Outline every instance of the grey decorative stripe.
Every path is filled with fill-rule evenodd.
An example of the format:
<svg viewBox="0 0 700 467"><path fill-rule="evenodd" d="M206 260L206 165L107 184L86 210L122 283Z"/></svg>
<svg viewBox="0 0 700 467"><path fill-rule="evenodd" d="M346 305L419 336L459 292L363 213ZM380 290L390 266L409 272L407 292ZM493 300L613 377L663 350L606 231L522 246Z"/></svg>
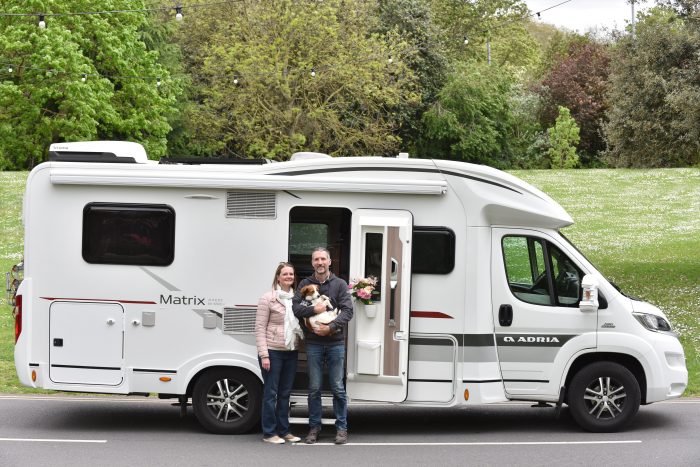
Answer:
<svg viewBox="0 0 700 467"><path fill-rule="evenodd" d="M142 266L138 267L152 278L169 290L172 291L180 291L180 289L166 281L157 275Z"/></svg>
<svg viewBox="0 0 700 467"><path fill-rule="evenodd" d="M569 340L578 335L557 335L535 334L504 334L497 334L497 344L499 347L503 346L526 347L561 347Z"/></svg>
<svg viewBox="0 0 700 467"><path fill-rule="evenodd" d="M452 347L428 345L416 345L410 344L409 353L411 362L412 361L439 362L452 363L454 351Z"/></svg>
<svg viewBox="0 0 700 467"><path fill-rule="evenodd" d="M480 347L494 347L494 341L493 334L451 334L458 342L459 346ZM408 342L412 345L429 345L452 346L452 342L450 340L442 338L416 337L411 336Z"/></svg>
<svg viewBox="0 0 700 467"><path fill-rule="evenodd" d="M476 363L480 363L497 362L496 347L466 347L466 345L463 349L462 362Z"/></svg>
<svg viewBox="0 0 700 467"><path fill-rule="evenodd" d="M559 347L525 347L499 346L498 350L498 354L501 362L530 362L551 363L555 360L556 356L560 349Z"/></svg>

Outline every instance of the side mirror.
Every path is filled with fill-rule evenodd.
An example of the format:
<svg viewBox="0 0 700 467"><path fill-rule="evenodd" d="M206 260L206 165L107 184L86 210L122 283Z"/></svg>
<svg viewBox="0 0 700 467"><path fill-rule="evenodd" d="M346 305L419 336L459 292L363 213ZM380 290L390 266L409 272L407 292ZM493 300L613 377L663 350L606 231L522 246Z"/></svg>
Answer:
<svg viewBox="0 0 700 467"><path fill-rule="evenodd" d="M582 298L579 304L579 307L582 312L595 312L599 309L598 292L599 282L593 275L588 274L583 277L581 282L582 290L583 291Z"/></svg>

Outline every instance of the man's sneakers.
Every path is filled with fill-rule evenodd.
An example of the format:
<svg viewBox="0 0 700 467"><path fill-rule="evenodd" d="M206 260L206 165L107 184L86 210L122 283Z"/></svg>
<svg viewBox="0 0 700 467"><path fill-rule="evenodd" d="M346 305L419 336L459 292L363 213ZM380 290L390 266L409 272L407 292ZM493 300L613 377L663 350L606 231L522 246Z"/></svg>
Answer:
<svg viewBox="0 0 700 467"><path fill-rule="evenodd" d="M308 444L314 444L317 442L319 434L322 428L318 427L312 427L309 432L305 439L305 443Z"/></svg>
<svg viewBox="0 0 700 467"><path fill-rule="evenodd" d="M335 441L334 441L336 445L342 444L346 444L348 440L348 434L347 430L338 430L336 434Z"/></svg>

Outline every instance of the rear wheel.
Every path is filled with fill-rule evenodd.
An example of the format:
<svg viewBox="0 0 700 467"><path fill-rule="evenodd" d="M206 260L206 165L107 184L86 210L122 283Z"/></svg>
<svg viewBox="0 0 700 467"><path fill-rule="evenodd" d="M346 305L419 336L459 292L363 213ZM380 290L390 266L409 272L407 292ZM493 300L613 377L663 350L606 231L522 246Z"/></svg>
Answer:
<svg viewBox="0 0 700 467"><path fill-rule="evenodd" d="M219 368L208 371L199 378L194 387L192 395L192 403L195 415L202 426L208 431L219 434L240 434L248 431L258 424L260 419L262 388L260 381L252 374L243 370L235 368Z"/></svg>
<svg viewBox="0 0 700 467"><path fill-rule="evenodd" d="M631 420L638 410L641 398L639 385L633 374L626 368L616 363L610 362L597 362L584 367L572 378L568 396L568 403L574 420L583 428L592 432L611 432L618 431Z"/></svg>

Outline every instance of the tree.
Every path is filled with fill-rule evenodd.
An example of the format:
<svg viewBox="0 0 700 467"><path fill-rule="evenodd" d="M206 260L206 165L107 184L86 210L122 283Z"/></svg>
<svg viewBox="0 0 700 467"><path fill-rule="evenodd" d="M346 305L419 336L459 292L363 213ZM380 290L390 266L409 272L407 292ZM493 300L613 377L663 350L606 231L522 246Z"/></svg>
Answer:
<svg viewBox="0 0 700 467"><path fill-rule="evenodd" d="M541 97L522 82L515 82L511 87L508 97L508 107L513 120L509 128L508 140L512 153L509 167L525 169L550 167L546 152L546 133L542 131L542 127L538 119L538 111L541 106Z"/></svg>
<svg viewBox="0 0 700 467"><path fill-rule="evenodd" d="M601 128L608 106L606 95L610 61L610 53L606 45L587 39L573 38L565 55L554 62L552 67L544 76L537 88L542 98L542 106L540 112L540 122L545 127L551 126L559 114L562 105L570 110L572 116L580 127L582 161L583 165L595 165L598 160L598 153L606 148L601 133Z"/></svg>
<svg viewBox="0 0 700 467"><path fill-rule="evenodd" d="M46 29L37 27L37 18L33 16L0 16L0 62L4 68L0 76L0 169L26 169L43 160L51 142L98 139L126 139L143 143L151 157L158 157L165 153L167 135L170 129L166 116L170 112L179 88L159 64L157 54L147 49L140 36L140 29L152 19L147 13L45 16ZM13 0L3 3L3 12L26 13L37 11L64 13L106 10L144 9L144 2L131 0L114 0L96 3L88 0L76 0L69 3L48 0L31 7L25 2ZM162 86L156 86L156 78L160 78Z"/></svg>
<svg viewBox="0 0 700 467"><path fill-rule="evenodd" d="M700 18L698 11L681 17L672 9L665 7L655 7L641 17L637 25L635 38L625 37L619 41L611 71L609 99L612 105L608 115L608 122L604 127L604 134L609 148L605 156L607 161L614 166L631 167L669 167L695 165L700 162L700 29L698 25Z"/></svg>
<svg viewBox="0 0 700 467"><path fill-rule="evenodd" d="M309 0L278 0L267 2L242 0L206 10L183 22L180 39L196 89L195 101L188 110L191 136L199 143L198 153L245 157L263 157L282 160L299 150L321 151L334 155L394 155L402 146L397 134L408 107L420 105L420 94L416 87L414 74L404 60L416 51L393 30L383 35L370 32L378 29L375 3L362 0L333 0L321 2Z"/></svg>
<svg viewBox="0 0 700 467"><path fill-rule="evenodd" d="M579 128L575 121L571 116L569 109L559 106L559 114L555 121L555 125L547 130L549 141L549 145L548 154L550 158L552 168L574 168L579 166L579 159L576 153L576 145L580 142Z"/></svg>
<svg viewBox="0 0 700 467"><path fill-rule="evenodd" d="M401 37L414 52L405 57L406 66L415 74L417 90L422 97L418 105L403 106L399 111L405 115L398 130L398 136L402 139L403 147L412 149L415 141L423 131L421 120L423 113L436 101L438 92L444 84L448 68L448 63L443 47L439 41L439 32L432 19L428 1L422 0L391 0L378 2L378 28L375 32L383 36L391 34Z"/></svg>
<svg viewBox="0 0 700 467"><path fill-rule="evenodd" d="M492 63L502 67L536 68L540 58L540 53L535 40L526 29L529 11L525 2L521 0L431 0L431 7L435 24L440 30L440 37L452 62L487 62L487 41L490 46ZM463 44L465 36L469 43Z"/></svg>
<svg viewBox="0 0 700 467"><path fill-rule="evenodd" d="M424 116L426 131L418 147L420 156L479 163L503 168L508 166L510 156L509 135L512 122L508 97L512 81L511 75L501 68L484 64L472 63L458 65L456 70L448 78L447 84L440 92L438 100Z"/></svg>

